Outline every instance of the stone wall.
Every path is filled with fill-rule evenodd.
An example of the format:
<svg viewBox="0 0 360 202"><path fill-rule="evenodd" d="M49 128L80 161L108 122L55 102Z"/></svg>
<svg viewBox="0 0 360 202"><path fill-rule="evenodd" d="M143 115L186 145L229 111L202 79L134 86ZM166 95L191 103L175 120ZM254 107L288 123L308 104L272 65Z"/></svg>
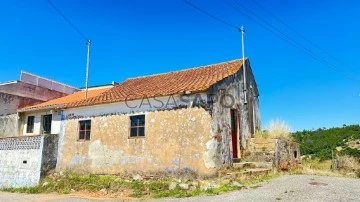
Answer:
<svg viewBox="0 0 360 202"><path fill-rule="evenodd" d="M247 59L246 68L247 66L247 104L244 103L245 98L243 79L244 81L242 68L236 73L221 81L212 86L209 90L209 94L214 96L216 100L210 108L212 116L212 123L213 147L217 148L214 155L217 160L217 166L230 166L233 162L232 154L231 125L231 109L236 109L239 121L238 158L242 157L248 148L247 141L254 133L256 130L260 129L260 119L258 97L259 96L257 87L250 65ZM221 99L221 96L228 97L228 99Z"/></svg>
<svg viewBox="0 0 360 202"><path fill-rule="evenodd" d="M41 175L42 176L46 176L46 174L50 171L56 169L58 150L58 142L59 136L56 134L52 134L50 135L44 135L44 143L42 155Z"/></svg>
<svg viewBox="0 0 360 202"><path fill-rule="evenodd" d="M166 110L150 112L145 112L145 138L129 138L130 117L131 114L100 116L86 118L69 118L64 120L65 130L60 139L64 139L60 143L61 152L57 168L59 170L64 170L68 169L77 170L100 174L110 174L138 172L144 172L148 173L161 172L172 173L181 170L191 170L202 175L209 175L215 173L213 153L216 149L211 145L211 117L208 111L202 108L189 108ZM78 124L79 120L86 120L91 119L91 137L90 141L78 141ZM64 113L72 114L72 110L68 110ZM77 117L76 114L72 117Z"/></svg>
<svg viewBox="0 0 360 202"><path fill-rule="evenodd" d="M32 136L27 137L5 138L0 138L0 187L25 187L34 186L38 184L40 179L40 173L42 156L43 140L42 136Z"/></svg>
<svg viewBox="0 0 360 202"><path fill-rule="evenodd" d="M282 170L292 170L298 168L299 165L301 161L300 152L300 148L299 144L295 142L290 140L278 139L276 142L276 147L274 161L274 165L277 169Z"/></svg>

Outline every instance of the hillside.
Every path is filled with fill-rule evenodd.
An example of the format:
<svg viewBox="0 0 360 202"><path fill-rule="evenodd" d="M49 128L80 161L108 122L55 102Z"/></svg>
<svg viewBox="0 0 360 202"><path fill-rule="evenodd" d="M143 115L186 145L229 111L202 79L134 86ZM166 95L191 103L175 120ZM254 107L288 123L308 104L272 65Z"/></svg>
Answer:
<svg viewBox="0 0 360 202"><path fill-rule="evenodd" d="M331 128L330 129L320 128L319 129L310 131L310 130L299 131L292 134L294 138L300 145L301 155L310 155L318 158L321 160L325 160L332 159L332 155L336 153L340 155L349 155L354 157L360 160L360 125L352 125L348 126L344 125L343 127Z"/></svg>

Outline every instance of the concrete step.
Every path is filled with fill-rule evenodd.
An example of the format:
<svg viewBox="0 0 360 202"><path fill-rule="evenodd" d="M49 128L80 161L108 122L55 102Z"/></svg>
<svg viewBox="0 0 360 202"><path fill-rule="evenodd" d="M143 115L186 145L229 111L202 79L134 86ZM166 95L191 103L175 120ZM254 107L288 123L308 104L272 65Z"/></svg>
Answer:
<svg viewBox="0 0 360 202"><path fill-rule="evenodd" d="M238 163L234 163L233 166L235 168L241 169L256 168L261 168L272 169L273 167L272 162L242 162Z"/></svg>
<svg viewBox="0 0 360 202"><path fill-rule="evenodd" d="M269 143L251 143L250 141L249 146L262 146L275 147L276 145L277 144L273 142Z"/></svg>
<svg viewBox="0 0 360 202"><path fill-rule="evenodd" d="M241 162L241 159L239 158L233 158L233 162L236 163L237 163Z"/></svg>
<svg viewBox="0 0 360 202"><path fill-rule="evenodd" d="M236 168L240 169L249 168L256 168L257 166L258 165L254 162L241 162L237 163L233 163L233 167Z"/></svg>
<svg viewBox="0 0 360 202"><path fill-rule="evenodd" d="M276 145L273 143L269 144L253 144L251 145L250 143L249 147L250 151L275 151Z"/></svg>
<svg viewBox="0 0 360 202"><path fill-rule="evenodd" d="M256 168L252 169L249 169L243 172L245 173L242 174L253 176L257 176L266 175L270 173L271 171L271 169L261 168Z"/></svg>
<svg viewBox="0 0 360 202"><path fill-rule="evenodd" d="M227 173L227 176L230 176L236 178L250 176L260 176L269 174L272 170L271 169L261 168L251 168L242 171L238 171L232 172Z"/></svg>
<svg viewBox="0 0 360 202"><path fill-rule="evenodd" d="M276 143L276 139L264 138L251 138L250 141L251 143L260 144L272 143Z"/></svg>
<svg viewBox="0 0 360 202"><path fill-rule="evenodd" d="M273 162L275 156L275 152L273 151L253 151L247 158L248 161L259 162Z"/></svg>

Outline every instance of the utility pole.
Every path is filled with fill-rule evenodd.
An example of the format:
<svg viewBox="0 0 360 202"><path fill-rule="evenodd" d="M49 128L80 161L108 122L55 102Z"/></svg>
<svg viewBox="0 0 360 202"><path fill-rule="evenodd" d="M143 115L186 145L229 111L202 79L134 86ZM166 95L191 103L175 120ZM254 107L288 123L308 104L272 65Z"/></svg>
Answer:
<svg viewBox="0 0 360 202"><path fill-rule="evenodd" d="M86 69L86 85L85 100L89 99L88 98L88 85L89 75L90 59L90 51L91 41L89 40L87 40L87 54Z"/></svg>
<svg viewBox="0 0 360 202"><path fill-rule="evenodd" d="M240 26L242 27L238 30L241 32L242 42L242 54L243 70L243 84L244 100L244 104L247 104L247 87L246 72L246 68L245 55L245 51L244 40L245 30L243 26Z"/></svg>

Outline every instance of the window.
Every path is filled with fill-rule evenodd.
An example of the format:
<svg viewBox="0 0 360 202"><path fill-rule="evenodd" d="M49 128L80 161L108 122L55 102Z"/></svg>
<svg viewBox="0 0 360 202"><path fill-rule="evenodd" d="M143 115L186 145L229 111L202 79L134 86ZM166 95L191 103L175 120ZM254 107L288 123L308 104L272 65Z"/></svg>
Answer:
<svg viewBox="0 0 360 202"><path fill-rule="evenodd" d="M90 140L91 124L91 120L87 120L83 121L79 121L79 140Z"/></svg>
<svg viewBox="0 0 360 202"><path fill-rule="evenodd" d="M51 134L51 127L52 119L52 115L44 115L43 118L43 134Z"/></svg>
<svg viewBox="0 0 360 202"><path fill-rule="evenodd" d="M130 137L144 137L145 135L145 115L139 115L137 116L131 116L130 119Z"/></svg>
<svg viewBox="0 0 360 202"><path fill-rule="evenodd" d="M27 123L27 128L26 132L29 133L33 133L34 131L34 121L35 117L33 116L28 116Z"/></svg>

